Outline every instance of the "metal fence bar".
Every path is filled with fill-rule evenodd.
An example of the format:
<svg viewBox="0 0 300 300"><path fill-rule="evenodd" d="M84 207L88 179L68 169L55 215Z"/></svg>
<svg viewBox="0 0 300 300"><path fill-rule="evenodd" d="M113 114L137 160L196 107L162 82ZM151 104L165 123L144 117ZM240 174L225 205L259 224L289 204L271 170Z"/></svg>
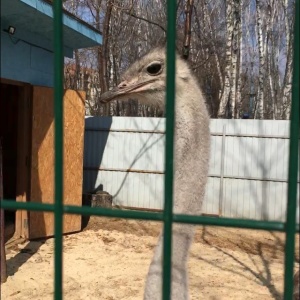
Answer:
<svg viewBox="0 0 300 300"><path fill-rule="evenodd" d="M54 184L55 194L55 221L54 225L55 245L55 252L54 256L55 260L54 264L55 268L54 294L54 299L59 300L63 299L63 269L62 271L63 233L63 65L64 61L63 50L63 23L62 0L55 0L53 8L54 22L53 27L54 25L54 130L55 160Z"/></svg>
<svg viewBox="0 0 300 300"><path fill-rule="evenodd" d="M166 173L163 171L150 170L136 169L128 169L112 168L98 167L94 167L84 166L83 169L85 171L97 171L110 172L131 173L155 174L159 175L163 175ZM208 177L211 178L233 179L247 180L258 181L279 182L287 183L288 181L287 179L283 179L269 178L264 177L260 178L261 177L246 176L228 175L224 175L224 170L221 169L220 175L216 174L208 174ZM221 166L224 162L224 152L222 149L221 156ZM300 183L300 180L297 180L298 183ZM222 146L223 148L223 143Z"/></svg>
<svg viewBox="0 0 300 300"><path fill-rule="evenodd" d="M207 225L245 228L252 229L257 229L274 231L285 232L286 224L287 223L275 221L261 221L245 219L229 218L222 217L222 218L194 215L188 215L188 216L177 214L173 214L173 222ZM67 205L63 205L63 213L73 214L95 216L100 216L133 219L159 221L163 221L163 214L159 212L131 211L133 210L114 209L86 207ZM1 207L4 209L16 209L34 211L55 212L55 206L52 204L46 204L30 202L20 202L12 203L12 200L6 200L1 200ZM295 232L300 233L299 224L295 225Z"/></svg>
<svg viewBox="0 0 300 300"><path fill-rule="evenodd" d="M164 209L164 224L163 247L163 300L167 300L171 299L171 278L172 244L172 227L173 193L173 179L174 137L175 115L175 74L176 70L175 61L176 37L176 1L172 0L167 0L167 43L166 64L167 68L166 87L166 137L165 160L165 172Z"/></svg>
<svg viewBox="0 0 300 300"><path fill-rule="evenodd" d="M250 138L268 139L287 139L291 138L289 136L279 135L271 135L261 134L263 135L255 134L250 134L240 133L242 134L236 133L229 133L225 136L229 137L233 137ZM224 134L222 133L211 133L211 136L221 136Z"/></svg>
<svg viewBox="0 0 300 300"><path fill-rule="evenodd" d="M297 185L299 150L298 140L299 134L299 114L300 116L299 107L299 65L300 59L299 55L300 49L300 43L299 38L300 32L299 28L300 24L300 5L299 0L295 1L295 2L295 18L294 27L293 68L292 94L291 113L290 136L289 162L288 179L288 199L287 208L286 231L285 254L284 291L284 299L292 299L293 295L293 279L295 244L295 234L293 228L295 228L296 220L297 196Z"/></svg>
<svg viewBox="0 0 300 300"><path fill-rule="evenodd" d="M85 132L120 132L138 134L144 133L151 134L165 134L165 131L161 130L148 130L128 129L120 129L100 128L85 128ZM235 133L228 133L227 136L230 137L235 137L254 138L258 138L262 139L264 138L268 139L272 138L277 139L287 139L291 138L289 136L281 135L273 135L261 134L263 135L255 134ZM222 137L224 133L211 132L211 136L218 136Z"/></svg>
<svg viewBox="0 0 300 300"><path fill-rule="evenodd" d="M165 131L153 130L146 130L128 129L119 129L101 128L85 128L85 131L88 132L116 132L133 133L139 133L156 134L165 134Z"/></svg>
<svg viewBox="0 0 300 300"><path fill-rule="evenodd" d="M165 134L165 130L152 130L132 129L121 129L101 128L85 128L85 132L116 132L120 132L138 134L144 133L151 134ZM228 138L229 137L235 137L256 138L264 138L271 139L269 138L280 139L290 139L290 137L285 135L267 134L256 134L236 133L227 133ZM213 136L218 136L222 137L223 136L223 132L211 132L210 135ZM121 118L123 117L119 117L117 118ZM131 117L127 117L125 118L129 118ZM135 118L137 117L132 117Z"/></svg>
<svg viewBox="0 0 300 300"><path fill-rule="evenodd" d="M288 179L280 179L272 178L260 177L246 176L228 175L223 175L223 178L226 179L233 179L244 180L259 181L276 182L287 183L288 181ZM221 178L222 175L213 174L209 174L208 177L213 178ZM297 180L298 183L300 183L300 180ZM104 170L100 169L102 170L100 171L106 171Z"/></svg>
<svg viewBox="0 0 300 300"><path fill-rule="evenodd" d="M221 163L220 178L220 183L219 202L219 216L222 216L223 206L223 195L224 173L225 152L226 133L226 125L223 126L222 141L221 159Z"/></svg>

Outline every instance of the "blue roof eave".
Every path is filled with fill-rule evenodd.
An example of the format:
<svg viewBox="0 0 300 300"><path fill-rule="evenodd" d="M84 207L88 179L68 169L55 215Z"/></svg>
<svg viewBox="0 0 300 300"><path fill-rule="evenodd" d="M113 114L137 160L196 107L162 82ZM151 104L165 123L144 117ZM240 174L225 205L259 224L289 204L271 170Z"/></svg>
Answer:
<svg viewBox="0 0 300 300"><path fill-rule="evenodd" d="M92 41L98 45L102 44L102 36L95 28L94 30L80 22L70 16L69 16L64 13L63 16L63 24L68 27L87 37ZM34 8L41 13L49 17L53 18L53 6L48 3L42 0L19 0L22 2Z"/></svg>
<svg viewBox="0 0 300 300"><path fill-rule="evenodd" d="M1 30L5 30L8 26L12 26L16 27L16 32L13 37L18 40L22 40L28 43L41 47L50 51L53 51L53 40L54 36L53 29L53 5L45 0L1 0ZM63 12L63 44L66 56L72 56L72 50L92 47L101 45L102 41L102 36L100 32L85 22L68 13Z"/></svg>

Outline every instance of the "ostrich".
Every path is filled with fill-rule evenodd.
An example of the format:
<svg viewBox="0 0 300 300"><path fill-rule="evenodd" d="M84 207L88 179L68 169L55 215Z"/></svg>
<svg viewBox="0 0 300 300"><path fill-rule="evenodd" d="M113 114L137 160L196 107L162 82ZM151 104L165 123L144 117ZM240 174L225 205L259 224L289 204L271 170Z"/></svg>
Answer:
<svg viewBox="0 0 300 300"><path fill-rule="evenodd" d="M173 212L183 214L200 214L207 179L209 158L210 139L209 122L209 117L201 90L186 62L176 55L176 87L175 142L174 189L174 205ZM152 51L136 62L124 73L122 82L114 89L103 94L100 101L106 103L117 98L119 100L131 98L138 99L142 104L155 105L163 111L165 105L166 59L165 48L157 48ZM194 234L194 226L186 224L174 224L172 232L173 241L172 245L172 300L177 300L189 299L187 265L188 253ZM163 231L160 235L148 273L144 295L144 300L157 300L162 298L162 255Z"/></svg>

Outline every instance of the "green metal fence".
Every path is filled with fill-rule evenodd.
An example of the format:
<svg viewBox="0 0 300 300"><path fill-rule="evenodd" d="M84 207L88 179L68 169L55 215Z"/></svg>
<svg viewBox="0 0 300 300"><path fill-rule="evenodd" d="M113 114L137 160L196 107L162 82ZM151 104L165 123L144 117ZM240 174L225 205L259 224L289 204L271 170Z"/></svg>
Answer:
<svg viewBox="0 0 300 300"><path fill-rule="evenodd" d="M166 117L165 192L165 208L163 213L159 213L113 210L101 208L95 208L68 206L63 206L63 83L63 61L62 0L54 0L54 10L55 82L54 92L55 98L54 104L55 118L55 204L24 203L6 200L1 201L1 207L5 209L19 209L31 211L41 211L54 212L55 216L55 266L54 299L61 300L63 291L62 262L63 239L62 234L63 217L64 213L149 220L162 221L164 225L163 262L163 300L169 300L171 288L171 261L172 227L173 222L207 225L277 231L285 232L286 236L285 253L284 300L292 300L293 290L293 276L295 241L295 233L300 230L296 223L297 191L298 158L299 150L298 146L299 130L299 38L300 34L299 29L299 0L296 0L295 14L293 76L289 158L288 189L288 200L286 222L268 222L240 219L214 218L199 216L176 215L172 213L173 195L173 158L175 90L175 57L176 21L176 0L167 0L168 18L167 33L167 72Z"/></svg>

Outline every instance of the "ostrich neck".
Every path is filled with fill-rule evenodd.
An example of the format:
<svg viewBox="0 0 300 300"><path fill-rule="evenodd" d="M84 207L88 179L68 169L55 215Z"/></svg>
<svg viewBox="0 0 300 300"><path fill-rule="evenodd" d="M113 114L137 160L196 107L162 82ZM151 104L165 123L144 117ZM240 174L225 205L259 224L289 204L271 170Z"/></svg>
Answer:
<svg viewBox="0 0 300 300"><path fill-rule="evenodd" d="M209 119L208 115L202 94L199 88L194 83L194 88L189 88L177 93L176 104L175 150L175 173L174 196L174 213L196 214L200 214L207 177L208 168L210 136L209 127Z"/></svg>
<svg viewBox="0 0 300 300"><path fill-rule="evenodd" d="M180 89L176 91L175 142L175 163L174 186L174 213L191 214L200 214L205 190L208 170L209 150L210 133L209 132L209 119L203 97L195 82L192 82L188 89ZM172 300L185 300L189 299L188 286L187 262L189 249L193 239L193 225L173 224L172 235ZM163 234L161 234L152 260L147 278L144 297L144 300L154 300L161 299L162 291L162 260Z"/></svg>

